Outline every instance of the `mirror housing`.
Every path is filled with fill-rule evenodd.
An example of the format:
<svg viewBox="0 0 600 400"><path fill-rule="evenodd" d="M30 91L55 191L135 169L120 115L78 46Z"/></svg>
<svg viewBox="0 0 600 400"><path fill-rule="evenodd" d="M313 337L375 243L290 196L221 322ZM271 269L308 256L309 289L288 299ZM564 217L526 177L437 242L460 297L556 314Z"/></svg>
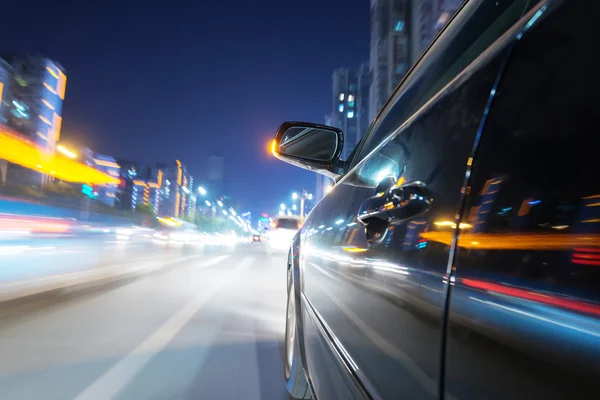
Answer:
<svg viewBox="0 0 600 400"><path fill-rule="evenodd" d="M331 177L335 180L342 175L344 164L340 157L343 147L343 133L339 128L305 122L284 122L278 129L273 140L271 150L275 157L290 164Z"/></svg>

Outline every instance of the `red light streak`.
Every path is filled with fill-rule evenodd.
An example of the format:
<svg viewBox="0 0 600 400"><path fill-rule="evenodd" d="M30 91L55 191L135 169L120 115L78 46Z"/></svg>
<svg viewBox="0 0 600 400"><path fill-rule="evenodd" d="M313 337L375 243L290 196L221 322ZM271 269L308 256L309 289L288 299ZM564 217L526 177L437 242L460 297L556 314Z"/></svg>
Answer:
<svg viewBox="0 0 600 400"><path fill-rule="evenodd" d="M523 289L477 280L463 278L461 280L464 285L478 289L484 290L522 299L530 300L549 305L560 307L579 312L600 316L600 306L595 304L588 303L578 300L560 297L552 295L538 293Z"/></svg>

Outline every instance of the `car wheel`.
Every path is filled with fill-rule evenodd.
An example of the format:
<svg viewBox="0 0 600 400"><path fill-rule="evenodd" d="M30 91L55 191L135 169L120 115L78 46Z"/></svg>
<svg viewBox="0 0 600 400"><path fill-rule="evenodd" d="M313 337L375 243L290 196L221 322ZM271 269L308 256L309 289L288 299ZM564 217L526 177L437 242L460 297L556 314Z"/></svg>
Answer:
<svg viewBox="0 0 600 400"><path fill-rule="evenodd" d="M307 381L301 363L297 337L296 316L296 304L294 286L289 284L286 317L285 346L285 371L286 387L290 395L295 399L311 399Z"/></svg>

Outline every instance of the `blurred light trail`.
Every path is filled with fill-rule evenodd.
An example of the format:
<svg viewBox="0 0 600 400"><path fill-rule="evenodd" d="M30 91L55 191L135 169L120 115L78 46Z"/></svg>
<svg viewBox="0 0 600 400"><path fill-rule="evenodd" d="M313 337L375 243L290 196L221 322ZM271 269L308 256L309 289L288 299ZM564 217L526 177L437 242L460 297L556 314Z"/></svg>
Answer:
<svg viewBox="0 0 600 400"><path fill-rule="evenodd" d="M74 159L77 157L76 153L75 153L71 151L65 147L61 145L58 145L57 148L58 151L69 158Z"/></svg>
<svg viewBox="0 0 600 400"><path fill-rule="evenodd" d="M0 158L27 168L39 171L43 173L50 174L62 180L74 182L102 185L119 183L118 179L93 168L73 160L63 155L51 155L46 153L37 147L35 143L3 125L0 124Z"/></svg>
<svg viewBox="0 0 600 400"><path fill-rule="evenodd" d="M9 234L46 233L63 233L69 230L71 226L70 221L60 218L54 218L30 216L26 216L7 214L0 214L0 235L8 233Z"/></svg>

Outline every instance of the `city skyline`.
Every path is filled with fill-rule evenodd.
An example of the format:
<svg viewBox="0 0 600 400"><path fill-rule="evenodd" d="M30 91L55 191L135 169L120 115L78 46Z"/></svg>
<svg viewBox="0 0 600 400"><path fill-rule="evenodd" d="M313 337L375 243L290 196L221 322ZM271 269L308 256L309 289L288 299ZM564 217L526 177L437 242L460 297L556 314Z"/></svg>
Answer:
<svg viewBox="0 0 600 400"><path fill-rule="evenodd" d="M224 175L228 178L228 191L233 198L243 198L244 207L256 213L273 208L272 199L282 197L293 188L314 188L314 178L311 174L277 162L269 156L266 147L280 123L286 120L302 120L320 122L330 103L331 71L341 64L354 65L355 60L367 59L369 42L369 3L360 0L323 2L310 0L301 4L285 4L275 1L240 4L234 14L225 4L217 2L206 4L182 2L167 9L140 8L136 2L118 2L119 13L107 12L109 5L96 8L81 5L57 6L35 1L30 13L22 13L16 3L9 4L5 12L12 17L0 27L0 35L11 38L6 51L32 51L58 60L68 72L69 79L61 138L81 147L88 147L100 153L150 164L163 160L181 159L195 176L202 175L204 161L214 153L225 157ZM288 29L300 25L312 19L314 27L310 29ZM337 42L336 46L313 46L313 43ZM314 61L299 63L299 54ZM63 21L58 29L54 23L58 19Z"/></svg>

